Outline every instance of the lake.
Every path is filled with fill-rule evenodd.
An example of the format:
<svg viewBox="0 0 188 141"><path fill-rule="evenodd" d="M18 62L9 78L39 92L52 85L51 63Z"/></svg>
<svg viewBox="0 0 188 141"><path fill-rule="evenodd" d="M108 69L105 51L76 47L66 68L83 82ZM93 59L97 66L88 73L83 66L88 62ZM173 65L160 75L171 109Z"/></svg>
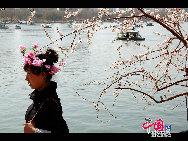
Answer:
<svg viewBox="0 0 188 141"><path fill-rule="evenodd" d="M153 104L144 109L145 102L134 98L130 91L122 91L113 108L114 97L111 93L115 90L110 89L107 95L102 97L106 104L110 106L110 110L117 118L116 120L103 110L99 113L100 117L104 122L97 121L97 113L92 103L86 102L76 95L77 91L84 97L92 101L98 100L99 95L105 86L97 85L82 86L83 84L88 83L94 80L98 81L102 81L111 75L112 71L103 71L106 69L117 59L118 55L117 48L125 41L116 41L112 44L112 40L116 37L117 32L111 32L111 29L104 29L97 32L91 40L93 44L89 45L87 43L87 39L85 34L79 35L82 37L83 43L77 46L76 52L68 54L70 58L66 59L67 65L61 72L56 74L53 78L58 84L57 92L61 100L63 111L63 116L67 123L71 133L147 133L147 131L141 128L144 122L145 124L145 118L151 118L153 122L159 119L163 120L165 124L171 125L171 133L177 133L183 131L188 130L188 126L187 115L185 105L185 97L180 97L175 100L167 102L161 104L157 104L152 101ZM5 30L0 29L0 94L0 133L23 133L23 125L25 121L25 113L28 107L32 102L28 95L33 91L25 80L26 74L23 69L22 55L19 49L19 45L24 45L27 47L31 47L33 43L38 42L40 48L51 42L46 36L41 24L37 24L35 25L21 25L22 29L14 29L15 24L9 24L9 29ZM154 26L150 27L149 26L142 29L138 29L140 33L146 40L139 43L155 48L155 44L166 39L169 34L166 30L161 28L158 24L154 23ZM59 37L56 30L57 26L64 36L74 30L67 25L69 24L53 23L51 29L47 29L52 38L55 39ZM127 47L124 53L129 58L131 54L136 54L146 50L142 48L134 45ZM63 39L62 42L58 42L65 47L69 47L73 39L73 35ZM188 31L188 23L183 23L184 31ZM157 36L152 33L154 32L160 32L166 36ZM112 23L105 23L100 26L108 26ZM176 108L172 109L177 105L181 105Z"/></svg>

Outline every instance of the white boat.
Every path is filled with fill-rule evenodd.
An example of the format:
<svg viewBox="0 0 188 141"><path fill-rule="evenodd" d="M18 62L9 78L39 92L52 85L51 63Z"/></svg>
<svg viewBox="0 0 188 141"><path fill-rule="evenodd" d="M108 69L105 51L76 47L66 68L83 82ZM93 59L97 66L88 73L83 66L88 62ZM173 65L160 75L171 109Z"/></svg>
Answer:
<svg viewBox="0 0 188 141"><path fill-rule="evenodd" d="M20 21L20 24L27 24L27 21Z"/></svg>
<svg viewBox="0 0 188 141"><path fill-rule="evenodd" d="M117 40L133 40L138 41L145 40L145 38L141 37L141 36L138 31L133 30L129 30L125 32L125 33L121 31L122 32L118 33L117 37L118 35Z"/></svg>
<svg viewBox="0 0 188 141"><path fill-rule="evenodd" d="M45 24L45 26L43 27L48 28L52 28L51 24Z"/></svg>

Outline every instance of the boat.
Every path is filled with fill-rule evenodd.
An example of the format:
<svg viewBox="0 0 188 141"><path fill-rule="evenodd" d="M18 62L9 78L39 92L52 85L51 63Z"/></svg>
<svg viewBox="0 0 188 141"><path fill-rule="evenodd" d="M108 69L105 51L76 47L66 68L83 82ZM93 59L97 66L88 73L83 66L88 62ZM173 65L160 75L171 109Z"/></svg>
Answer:
<svg viewBox="0 0 188 141"><path fill-rule="evenodd" d="M153 23L146 23L146 26L154 26Z"/></svg>
<svg viewBox="0 0 188 141"><path fill-rule="evenodd" d="M34 25L36 24L32 21L27 21L27 25Z"/></svg>
<svg viewBox="0 0 188 141"><path fill-rule="evenodd" d="M51 24L48 23L47 25L46 23L44 27L47 28L52 28Z"/></svg>
<svg viewBox="0 0 188 141"><path fill-rule="evenodd" d="M27 24L27 21L20 21L20 24Z"/></svg>
<svg viewBox="0 0 188 141"><path fill-rule="evenodd" d="M141 36L138 31L133 30L129 30L125 32L120 31L122 32L118 33L117 41L118 40L131 40L138 41L145 40L145 38L141 37Z"/></svg>
<svg viewBox="0 0 188 141"><path fill-rule="evenodd" d="M21 29L21 26L17 25L16 24L15 29Z"/></svg>
<svg viewBox="0 0 188 141"><path fill-rule="evenodd" d="M9 29L9 28L5 23L1 22L0 23L0 29Z"/></svg>
<svg viewBox="0 0 188 141"><path fill-rule="evenodd" d="M135 25L134 23L134 27L140 27L140 24L136 23Z"/></svg>

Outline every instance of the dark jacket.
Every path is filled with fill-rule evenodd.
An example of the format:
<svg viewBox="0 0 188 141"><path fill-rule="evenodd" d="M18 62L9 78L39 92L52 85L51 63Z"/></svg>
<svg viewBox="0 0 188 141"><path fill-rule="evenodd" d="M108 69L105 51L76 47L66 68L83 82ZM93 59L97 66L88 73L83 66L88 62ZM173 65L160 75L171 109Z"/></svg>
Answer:
<svg viewBox="0 0 188 141"><path fill-rule="evenodd" d="M57 84L56 82L50 81L50 83L43 91L39 92L38 90L34 90L30 95L30 99L34 100L33 101L33 103L27 109L25 117L26 123L31 120L33 119L33 121L35 124L36 128L50 131L53 133L69 133L69 130L65 121L62 116L62 109L60 101L56 92Z"/></svg>

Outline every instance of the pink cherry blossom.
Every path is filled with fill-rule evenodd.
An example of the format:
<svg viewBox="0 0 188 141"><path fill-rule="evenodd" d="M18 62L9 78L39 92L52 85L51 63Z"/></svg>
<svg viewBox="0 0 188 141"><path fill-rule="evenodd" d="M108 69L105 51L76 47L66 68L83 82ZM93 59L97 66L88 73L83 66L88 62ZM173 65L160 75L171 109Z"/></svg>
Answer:
<svg viewBox="0 0 188 141"><path fill-rule="evenodd" d="M20 51L23 52L26 47L22 45L18 46L20 47Z"/></svg>
<svg viewBox="0 0 188 141"><path fill-rule="evenodd" d="M50 69L50 65L45 65L46 69L49 70Z"/></svg>
<svg viewBox="0 0 188 141"><path fill-rule="evenodd" d="M53 65L54 66L50 69L55 73L56 73L60 71L61 69Z"/></svg>
<svg viewBox="0 0 188 141"><path fill-rule="evenodd" d="M38 66L40 66L44 63L43 62L42 60L38 60Z"/></svg>
<svg viewBox="0 0 188 141"><path fill-rule="evenodd" d="M53 74L56 72L52 71L48 73Z"/></svg>
<svg viewBox="0 0 188 141"><path fill-rule="evenodd" d="M59 66L63 66L62 62L60 62Z"/></svg>
<svg viewBox="0 0 188 141"><path fill-rule="evenodd" d="M35 53L38 52L39 54L38 42L37 42L33 44L32 48L29 48L33 50L32 52L25 54L26 48L25 46L21 45L20 46L20 50L22 54L23 52L24 57L23 55L23 60L25 64L34 65L32 66L44 67L42 66L45 61L46 63L46 59L39 59L38 56L37 58ZM52 67L49 65L45 65L44 68L45 66L47 70L50 70L50 72L48 73L53 74L58 72L62 69L56 67L56 66L53 65ZM64 62L61 62L62 66L63 65L62 63Z"/></svg>
<svg viewBox="0 0 188 141"><path fill-rule="evenodd" d="M35 53L34 52L30 52L29 55L32 59L35 55Z"/></svg>
<svg viewBox="0 0 188 141"><path fill-rule="evenodd" d="M45 59L41 60L37 57L36 57L33 62L32 64L35 66L37 66L41 67L41 65L47 60Z"/></svg>
<svg viewBox="0 0 188 141"><path fill-rule="evenodd" d="M32 64L32 65L37 66L38 66L39 63L38 60L34 60Z"/></svg>
<svg viewBox="0 0 188 141"><path fill-rule="evenodd" d="M46 62L46 59L41 60L44 62Z"/></svg>
<svg viewBox="0 0 188 141"><path fill-rule="evenodd" d="M37 42L33 44L33 47L36 49L38 46L38 42Z"/></svg>

